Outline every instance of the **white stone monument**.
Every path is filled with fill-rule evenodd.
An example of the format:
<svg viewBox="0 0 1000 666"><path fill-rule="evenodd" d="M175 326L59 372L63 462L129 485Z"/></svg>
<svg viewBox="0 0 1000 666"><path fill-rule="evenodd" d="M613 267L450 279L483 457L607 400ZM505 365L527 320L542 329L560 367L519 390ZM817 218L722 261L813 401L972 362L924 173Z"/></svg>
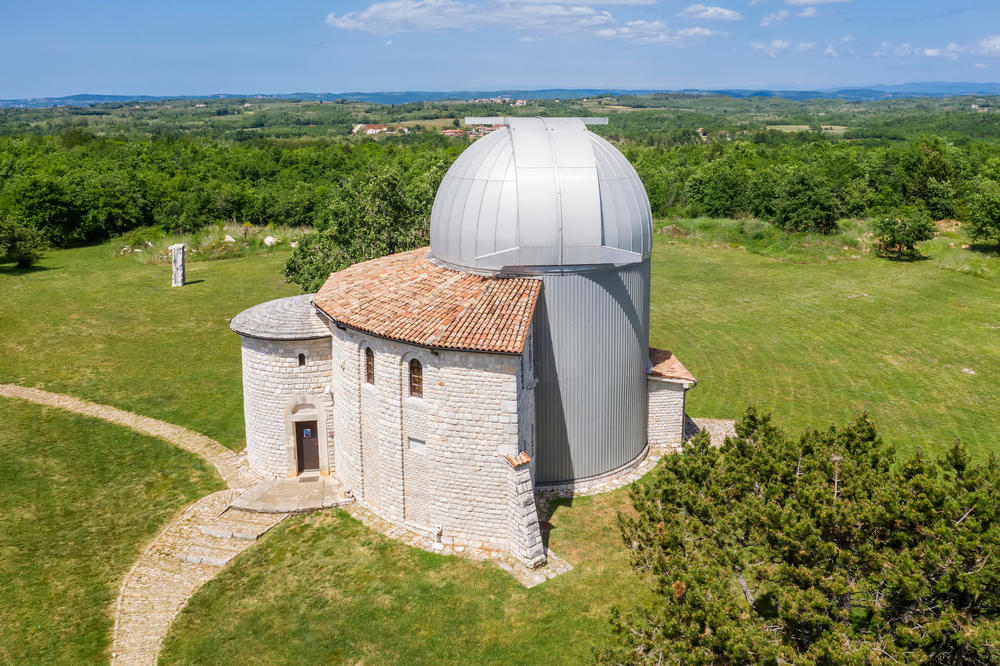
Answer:
<svg viewBox="0 0 1000 666"><path fill-rule="evenodd" d="M171 253L172 265L172 286L175 287L183 286L185 283L185 245L181 243L168 247Z"/></svg>

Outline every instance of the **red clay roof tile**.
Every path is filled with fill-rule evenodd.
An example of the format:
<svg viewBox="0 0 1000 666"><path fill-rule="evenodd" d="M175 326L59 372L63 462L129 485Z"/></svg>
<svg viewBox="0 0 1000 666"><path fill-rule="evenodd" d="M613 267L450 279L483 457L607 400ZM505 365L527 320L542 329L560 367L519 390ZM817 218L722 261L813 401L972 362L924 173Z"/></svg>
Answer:
<svg viewBox="0 0 1000 666"><path fill-rule="evenodd" d="M522 353L530 327L541 284L539 279L485 277L441 267L430 261L430 249L426 247L361 263L332 274L313 298L313 303L336 323L384 337L425 346L465 350L510 353Z"/></svg>
<svg viewBox="0 0 1000 666"><path fill-rule="evenodd" d="M672 379L685 381L696 382L694 377L680 362L670 351L653 348L649 348L649 357L652 367L647 374L653 378Z"/></svg>

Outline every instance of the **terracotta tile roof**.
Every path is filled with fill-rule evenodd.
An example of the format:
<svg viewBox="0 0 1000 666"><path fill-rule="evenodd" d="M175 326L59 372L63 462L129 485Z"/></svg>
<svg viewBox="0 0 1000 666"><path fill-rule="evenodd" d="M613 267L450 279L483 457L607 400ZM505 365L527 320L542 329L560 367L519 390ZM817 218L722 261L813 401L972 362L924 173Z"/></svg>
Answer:
<svg viewBox="0 0 1000 666"><path fill-rule="evenodd" d="M532 459L526 452L522 451L513 456L505 456L506 460L511 467L516 469L531 462Z"/></svg>
<svg viewBox="0 0 1000 666"><path fill-rule="evenodd" d="M452 349L509 353L520 353L523 349L530 327L541 284L538 279L485 277L440 267L430 261L430 248L426 247L361 263L332 274L313 298L313 303L337 323L380 336L424 346Z"/></svg>
<svg viewBox="0 0 1000 666"><path fill-rule="evenodd" d="M670 351L653 348L649 348L649 356L651 367L647 374L651 377L659 379L671 379L692 382L697 382L694 377Z"/></svg>

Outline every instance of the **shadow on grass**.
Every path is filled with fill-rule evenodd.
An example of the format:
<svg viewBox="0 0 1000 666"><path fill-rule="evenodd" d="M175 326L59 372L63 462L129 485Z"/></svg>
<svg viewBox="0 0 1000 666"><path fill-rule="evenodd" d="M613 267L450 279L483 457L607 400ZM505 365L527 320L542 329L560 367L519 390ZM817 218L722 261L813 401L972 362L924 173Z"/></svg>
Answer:
<svg viewBox="0 0 1000 666"><path fill-rule="evenodd" d="M542 539L543 547L548 549L551 531L558 527L551 520L557 510L562 507L569 508L573 505L573 497L562 497L550 499L539 506L539 525Z"/></svg>
<svg viewBox="0 0 1000 666"><path fill-rule="evenodd" d="M879 257L893 262L902 263L914 263L926 261L932 259L929 256L921 254L880 254Z"/></svg>
<svg viewBox="0 0 1000 666"><path fill-rule="evenodd" d="M0 265L0 275L15 275L13 276L25 275L59 269L61 266L42 266L20 267L12 264L10 265Z"/></svg>
<svg viewBox="0 0 1000 666"><path fill-rule="evenodd" d="M995 258L1000 258L1000 245L992 244L972 243L967 250Z"/></svg>

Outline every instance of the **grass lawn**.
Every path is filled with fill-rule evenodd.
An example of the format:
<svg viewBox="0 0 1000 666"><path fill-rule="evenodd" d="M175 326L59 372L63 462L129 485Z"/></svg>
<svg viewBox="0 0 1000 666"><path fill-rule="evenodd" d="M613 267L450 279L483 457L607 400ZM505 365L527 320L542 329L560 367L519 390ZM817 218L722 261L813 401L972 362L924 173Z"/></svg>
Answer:
<svg viewBox="0 0 1000 666"><path fill-rule="evenodd" d="M690 245L686 240L661 240L654 245L650 344L672 349L700 382L689 394L688 412L695 416L729 418L738 416L748 401L773 407L778 421L792 432L848 420L867 409L884 435L906 453L918 446L934 452L961 438L975 455L1000 451L1000 283L940 268L933 260L902 263L864 257L858 260L803 264L780 261L729 247L714 249Z"/></svg>
<svg viewBox="0 0 1000 666"><path fill-rule="evenodd" d="M3 523L0 533L0 664L91 663L105 661L109 654L114 602L122 579L145 545L181 506L223 486L211 469L197 458L165 442L105 422L15 400L0 398L0 513Z"/></svg>
<svg viewBox="0 0 1000 666"><path fill-rule="evenodd" d="M554 511L550 545L574 564L576 570L528 591L494 565L427 553L375 534L338 509L288 520L199 591L174 623L161 656L162 664L385 663L414 664L467 663L484 664L588 662L594 645L609 633L608 613L613 604L628 604L644 593L638 576L630 573L613 517L625 501L624 490L607 496L578 499Z"/></svg>
<svg viewBox="0 0 1000 666"><path fill-rule="evenodd" d="M779 124L777 125L767 125L765 129L779 131L789 133L810 131L811 127L808 125ZM837 135L843 135L849 127L841 125L822 125L822 131Z"/></svg>
<svg viewBox="0 0 1000 666"><path fill-rule="evenodd" d="M170 288L170 264L147 265L116 253L122 242L48 253L36 271L13 273L9 266L0 267L0 383L16 383L70 394L182 425L207 435L236 450L244 448L239 337L228 328L228 320L242 310L261 301L299 293L296 286L285 284L279 272L288 252L217 261L187 263L187 287Z"/></svg>
<svg viewBox="0 0 1000 666"><path fill-rule="evenodd" d="M700 381L688 397L691 415L733 419L749 401L774 407L778 421L791 430L845 421L868 409L885 436L906 452L919 445L936 452L958 437L978 456L997 450L1000 415L1000 281L988 278L998 260L987 257L975 271L941 261L947 241L928 244L931 260L901 264L872 258L851 241L854 229L831 239L782 238L755 227L720 242L718 232L699 237L689 223L680 221L683 230L657 236L653 252L652 344L673 349ZM164 662L522 662L570 662L588 658L592 645L608 636L608 610L613 603L627 604L643 587L628 570L612 516L626 505L623 491L559 507L552 519L551 547L575 565L575 571L532 590L524 590L494 567L418 552L374 534L336 511L293 519L270 534L198 592L173 627ZM250 305L296 292L279 275L283 252L189 264L189 287L170 289L168 267L117 257L108 245L51 253L36 272L18 274L0 267L0 381L45 387L161 418L205 433L238 450L243 444L239 340L226 326L229 318ZM30 512L33 505L18 494L17 511ZM51 473L40 458L32 467Z"/></svg>

